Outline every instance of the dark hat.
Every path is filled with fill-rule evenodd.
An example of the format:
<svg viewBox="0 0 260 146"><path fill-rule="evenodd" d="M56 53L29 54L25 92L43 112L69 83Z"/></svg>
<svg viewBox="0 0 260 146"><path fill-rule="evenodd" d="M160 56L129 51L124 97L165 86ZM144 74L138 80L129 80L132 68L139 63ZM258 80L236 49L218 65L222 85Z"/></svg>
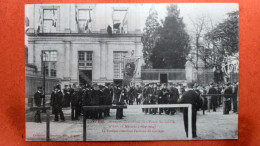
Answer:
<svg viewBox="0 0 260 146"><path fill-rule="evenodd" d="M60 85L56 85L55 87L56 89L60 89Z"/></svg>
<svg viewBox="0 0 260 146"><path fill-rule="evenodd" d="M109 86L111 84L109 83L105 83L105 86Z"/></svg>
<svg viewBox="0 0 260 146"><path fill-rule="evenodd" d="M194 85L194 83L190 82L188 82L187 85L187 87L192 88Z"/></svg>
<svg viewBox="0 0 260 146"><path fill-rule="evenodd" d="M41 90L43 88L40 86L36 88L38 89L36 90Z"/></svg>
<svg viewBox="0 0 260 146"><path fill-rule="evenodd" d="M102 85L97 86L100 88L98 89L103 89L105 87Z"/></svg>

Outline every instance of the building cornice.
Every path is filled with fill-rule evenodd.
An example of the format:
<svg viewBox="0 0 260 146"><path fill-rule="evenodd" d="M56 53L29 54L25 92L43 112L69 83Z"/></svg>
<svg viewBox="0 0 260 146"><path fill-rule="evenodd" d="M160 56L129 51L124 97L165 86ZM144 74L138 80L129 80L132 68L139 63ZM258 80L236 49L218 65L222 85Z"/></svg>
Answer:
<svg viewBox="0 0 260 146"><path fill-rule="evenodd" d="M135 33L119 34L112 34L112 36L111 37L106 33L26 33L27 36L32 37L84 37L101 38L110 38L132 37L142 37L142 34L140 33Z"/></svg>

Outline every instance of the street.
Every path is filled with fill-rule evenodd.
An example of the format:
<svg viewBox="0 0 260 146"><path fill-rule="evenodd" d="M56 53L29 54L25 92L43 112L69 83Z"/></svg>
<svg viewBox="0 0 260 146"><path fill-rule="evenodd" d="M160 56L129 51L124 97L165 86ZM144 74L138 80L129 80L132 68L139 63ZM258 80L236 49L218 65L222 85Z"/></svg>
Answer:
<svg viewBox="0 0 260 146"><path fill-rule="evenodd" d="M128 140L132 141L147 140L188 140L184 131L183 116L181 112L177 112L175 115L155 114L157 115L144 114L141 109L133 109L129 106L124 111L125 116L123 120L116 120L116 110L112 108L110 116L103 119L95 120L87 119L87 141L119 141ZM194 138L193 140L208 139L237 139L238 125L238 114L230 112L230 115L222 115L222 107L218 107L216 112L205 112L204 116L201 111L197 111L197 132L198 138ZM54 122L54 115L51 115L50 128L50 141L82 141L83 137L83 121L81 116L79 121L71 121L70 116L70 108L63 109L66 120L65 122ZM29 112L26 116L26 136L28 141L46 141L46 114L42 112L42 123L37 123L33 122L33 113Z"/></svg>

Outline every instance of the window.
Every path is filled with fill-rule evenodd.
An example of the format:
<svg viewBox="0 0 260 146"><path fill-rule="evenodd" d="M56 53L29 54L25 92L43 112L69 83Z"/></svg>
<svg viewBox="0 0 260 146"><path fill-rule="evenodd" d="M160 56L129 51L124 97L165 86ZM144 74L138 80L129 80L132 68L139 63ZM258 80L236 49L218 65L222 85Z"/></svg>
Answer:
<svg viewBox="0 0 260 146"><path fill-rule="evenodd" d="M43 32L56 32L57 28L57 20L58 16L57 12L58 13L57 9L43 9Z"/></svg>
<svg viewBox="0 0 260 146"><path fill-rule="evenodd" d="M126 51L114 51L113 55L114 67L114 79L123 79L123 72L124 66L123 68L124 63L124 59L127 55L128 52Z"/></svg>
<svg viewBox="0 0 260 146"><path fill-rule="evenodd" d="M127 33L127 10L125 9L115 9L113 13L113 25L114 33Z"/></svg>
<svg viewBox="0 0 260 146"><path fill-rule="evenodd" d="M78 9L78 25L80 32L90 32L90 31L92 27L92 16L93 14L92 9Z"/></svg>
<svg viewBox="0 0 260 146"><path fill-rule="evenodd" d="M54 77L56 77L56 69L57 55L57 51L53 51L53 50L51 51L45 51L41 52L43 53L43 62L45 66L45 76Z"/></svg>
<svg viewBox="0 0 260 146"><path fill-rule="evenodd" d="M92 51L80 51L79 50L78 55L79 68L84 69L92 69Z"/></svg>

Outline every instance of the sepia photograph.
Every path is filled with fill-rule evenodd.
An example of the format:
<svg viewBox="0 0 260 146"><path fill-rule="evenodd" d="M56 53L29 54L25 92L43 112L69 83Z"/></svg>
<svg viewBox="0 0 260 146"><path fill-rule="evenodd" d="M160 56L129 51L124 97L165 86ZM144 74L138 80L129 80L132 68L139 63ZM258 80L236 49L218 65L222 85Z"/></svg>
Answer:
<svg viewBox="0 0 260 146"><path fill-rule="evenodd" d="M235 3L153 3L119 4L26 4L24 21L25 45L25 123L26 141L150 141L173 140L203 140L238 139L239 89L239 5Z"/></svg>

